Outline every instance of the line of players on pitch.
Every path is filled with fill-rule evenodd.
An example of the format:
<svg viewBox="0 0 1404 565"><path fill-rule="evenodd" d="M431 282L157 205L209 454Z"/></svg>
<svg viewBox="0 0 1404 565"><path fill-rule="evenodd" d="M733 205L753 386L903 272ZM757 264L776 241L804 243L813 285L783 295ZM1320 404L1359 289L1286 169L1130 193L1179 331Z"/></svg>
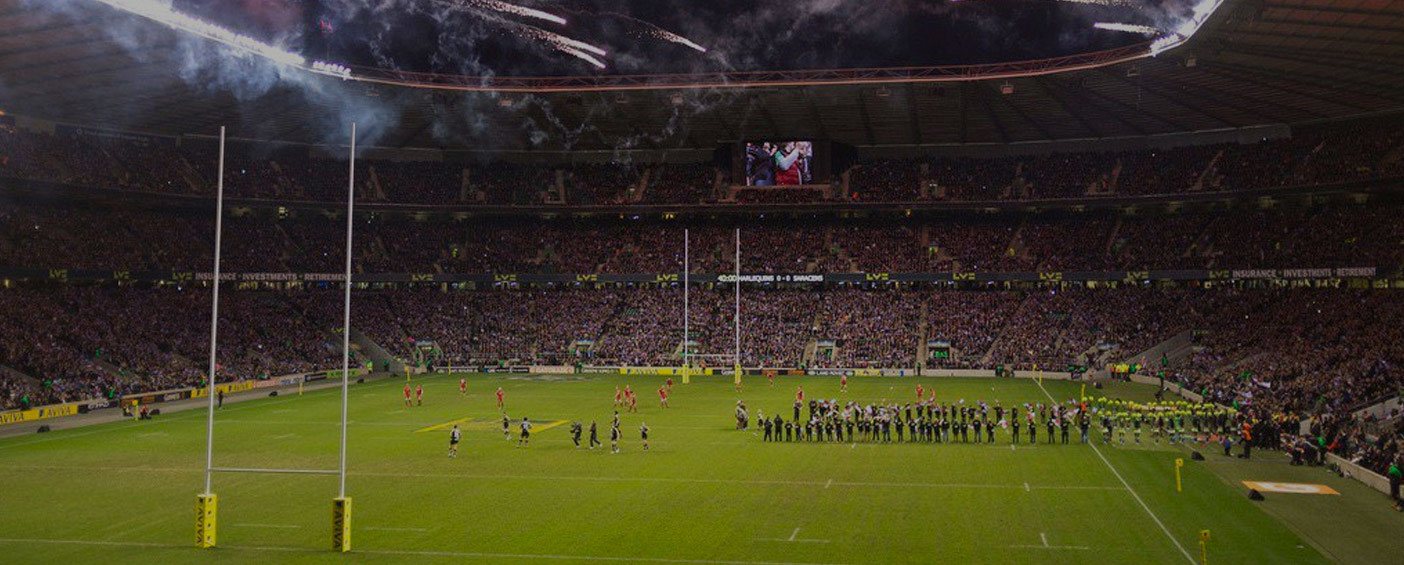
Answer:
<svg viewBox="0 0 1404 565"><path fill-rule="evenodd" d="M616 386L615 401L615 408L625 407L631 412L637 412L637 397L630 387L626 386L622 391ZM505 409L505 391L499 386L495 393L498 410L502 411L502 432L505 439L511 441L512 420L507 415ZM620 415L615 409L610 432L610 446L612 455L620 452L619 443L622 438ZM519 433L517 447L528 447L532 424L526 416L518 423ZM462 439L461 429L456 423L450 431L449 458L456 458L458 446ZM583 426L579 421L571 422L569 432L575 447L580 449L583 432ZM589 429L589 439L588 448L592 450L603 445L598 438L597 422L591 421ZM674 383L670 377L659 391L661 407L668 408L668 395ZM644 452L650 450L649 437L650 428L645 422L641 422L640 435ZM460 394L467 394L467 379L460 379L459 386ZM407 383L404 390L406 406L411 406L410 398L411 390ZM416 401L422 406L422 386L416 390Z"/></svg>
<svg viewBox="0 0 1404 565"><path fill-rule="evenodd" d="M1011 445L1020 443L1021 428L1027 428L1028 444L1036 444L1040 425L1046 429L1046 443L1070 443L1070 428L1078 429L1080 443L1088 443L1093 420L1100 420L1103 443L1110 443L1117 435L1124 445L1130 432L1137 444L1141 443L1142 430L1146 428L1157 445L1163 437L1170 443L1215 441L1215 437L1232 433L1234 410L1216 405L1167 402L1143 404L1100 397L1069 400L1061 404L1024 404L1006 409L997 401L992 405L980 400L968 406L964 400L943 404L936 401L934 390L928 398L919 384L916 403L864 403L809 399L807 418L801 418L805 400L803 388L797 388L791 420L785 420L779 413L768 419L762 412L757 418L764 442L868 442L885 443L896 442L961 443L973 443L996 443L997 430L1008 434ZM737 429L750 429L749 412L743 400L737 402Z"/></svg>

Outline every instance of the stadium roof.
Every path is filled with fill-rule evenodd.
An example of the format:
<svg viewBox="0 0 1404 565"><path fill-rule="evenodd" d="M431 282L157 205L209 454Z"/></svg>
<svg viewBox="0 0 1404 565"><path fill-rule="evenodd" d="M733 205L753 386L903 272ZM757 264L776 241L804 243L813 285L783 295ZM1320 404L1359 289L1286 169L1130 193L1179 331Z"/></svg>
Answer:
<svg viewBox="0 0 1404 565"><path fill-rule="evenodd" d="M351 119L378 119L382 124L373 143L384 146L586 150L661 147L707 148L723 141L768 138L826 138L859 146L1016 142L1146 135L1284 123L1295 124L1404 109L1404 7L1388 0L1228 0L1186 46L1160 55L1093 68L1022 77L975 80L725 88L537 93L464 93L361 84L320 77L281 82L251 71L253 84L231 83L226 75L190 68L188 39L160 25L84 0L63 0L69 8L59 16L21 0L0 0L0 108L9 113L68 123L168 134L209 133L226 124L235 136L305 142L329 142L328 131ZM336 89L337 96L308 96L307 80L331 82L315 90ZM139 34L111 34L114 22L127 20Z"/></svg>

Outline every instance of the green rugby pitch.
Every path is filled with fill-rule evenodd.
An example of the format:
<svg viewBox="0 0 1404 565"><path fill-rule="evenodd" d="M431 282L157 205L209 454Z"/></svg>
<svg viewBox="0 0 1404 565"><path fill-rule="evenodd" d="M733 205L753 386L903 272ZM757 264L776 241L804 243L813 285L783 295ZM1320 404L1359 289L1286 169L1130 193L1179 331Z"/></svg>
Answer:
<svg viewBox="0 0 1404 565"><path fill-rule="evenodd" d="M352 554L340 555L330 550L330 507L338 485L334 476L216 474L219 548L195 548L194 503L203 486L205 411L177 412L149 422L128 421L0 440L0 551L8 562L459 562L870 563L1186 563L1199 560L1198 532L1211 529L1210 561L1222 563L1310 563L1334 560L1387 560L1387 555L1337 555L1329 558L1203 463L1186 461L1183 493L1175 492L1172 461L1189 453L1178 447L1077 445L1022 444L1012 448L1004 431L994 445L763 443L757 433L734 430L733 407L742 397L753 412L788 414L796 385L803 385L809 398L868 401L912 399L916 383L936 390L940 401L1048 402L1076 397L1080 384L984 379L853 378L845 395L834 377L781 377L773 388L756 377L738 394L730 382L714 376L675 386L669 410L658 407L656 391L665 378L636 376L545 377L469 375L469 395L457 392L458 374L415 378L427 390L424 407L404 408L397 378L351 386L348 495L354 499ZM266 468L336 468L340 392L334 389L231 404L217 412L215 430L216 466ZM509 417L544 423L596 420L607 445L614 387L627 384L639 392L639 414L623 414L623 453L573 448L566 424L536 431L527 449L503 439L493 390L504 387ZM448 432L440 425L462 420L465 438L457 459L446 458ZM1144 399L1150 391L1123 384L1108 390L1118 397ZM645 420L651 429L652 450L641 450L638 428Z"/></svg>

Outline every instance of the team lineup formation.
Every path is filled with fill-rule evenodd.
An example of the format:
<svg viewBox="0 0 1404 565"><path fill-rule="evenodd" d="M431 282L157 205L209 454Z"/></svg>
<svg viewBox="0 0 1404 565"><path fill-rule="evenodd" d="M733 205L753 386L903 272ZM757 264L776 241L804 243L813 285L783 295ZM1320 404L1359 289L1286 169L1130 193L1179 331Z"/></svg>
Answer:
<svg viewBox="0 0 1404 565"><path fill-rule="evenodd" d="M768 416L761 410L753 416L745 400L736 400L735 430L756 432L764 442L865 443L1039 444L1042 428L1042 444L1072 444L1074 440L1083 445L1098 439L1102 444L1139 445L1143 443L1164 444L1221 445L1226 456L1236 444L1248 452L1255 422L1252 417L1233 408L1210 403L1177 400L1142 403L1106 397L1084 395L1059 402L1023 402L1006 407L998 400L939 399L936 387L915 384L913 401L868 401L808 398L802 384L796 387L789 419L779 410ZM609 431L610 453L619 453L623 435L620 411L638 413L638 397L631 384L615 388ZM529 447L534 422L524 415L519 421L507 415L505 390L499 386L494 393L504 439L512 441L515 428L517 447ZM566 430L574 447L602 448L598 422L573 420ZM405 383L404 396L406 407L423 405L423 386ZM670 377L658 388L660 409L668 409L674 383ZM449 457L456 457L463 431L455 424L450 430ZM648 451L650 427L641 420L638 431L643 449ZM839 394L848 395L848 376L839 380ZM468 396L468 380L459 378L459 395Z"/></svg>
<svg viewBox="0 0 1404 565"><path fill-rule="evenodd" d="M1038 444L1039 429L1044 427L1044 444L1070 444L1070 430L1077 429L1079 443L1088 443L1094 424L1101 431L1101 442L1127 444L1129 435L1134 444L1142 444L1143 428L1154 444L1194 443L1231 445L1240 444L1247 449L1252 427L1251 419L1230 408L1207 403L1168 401L1143 404L1099 396L1045 403L1026 403L1006 408L998 401L956 399L943 402L937 399L936 390L917 384L914 403L884 401L873 403L811 398L807 400L802 386L797 389L789 420L779 412L770 417L758 411L755 424L762 432L762 440L771 442L974 443L993 444L1006 438L1011 445L1020 443L1026 429L1028 445ZM736 402L736 428L743 431L752 427L750 412L744 401ZM841 393L847 393L847 377L841 381Z"/></svg>

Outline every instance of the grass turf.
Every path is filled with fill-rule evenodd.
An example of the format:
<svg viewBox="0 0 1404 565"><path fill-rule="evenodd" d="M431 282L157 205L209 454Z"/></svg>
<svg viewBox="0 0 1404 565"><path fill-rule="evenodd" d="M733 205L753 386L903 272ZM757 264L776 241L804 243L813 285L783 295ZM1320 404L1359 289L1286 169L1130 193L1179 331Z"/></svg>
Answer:
<svg viewBox="0 0 1404 565"><path fill-rule="evenodd" d="M742 397L752 409L788 416L796 384L803 384L808 396L869 401L910 399L918 381L945 400L1000 400L1004 406L1048 400L1043 388L1030 381L975 379L850 379L848 394L839 394L837 378L781 378L773 388L754 377L739 395L728 381L713 380L675 386L669 410L657 407L658 376L512 377L469 375L469 396L459 396L456 375L415 379L427 390L424 407L405 408L395 378L351 387L348 494L354 499L352 555L330 552L330 507L337 488L335 476L216 475L214 491L220 496L219 549L194 548L194 497L203 487L204 411L175 413L151 422L127 422L0 440L0 551L12 562L69 561L148 562L535 561L569 562L656 561L687 563L1108 562L1184 563L1199 555L1197 532L1212 529L1211 558L1217 562L1323 562L1327 558L1200 463L1187 462L1184 493L1175 492L1171 465L1184 452L1166 447L1098 447L1073 444L1011 447L1003 430L994 444L764 444L757 434L734 430L733 406ZM216 415L216 466L334 468L337 460L339 390L229 405ZM607 453L614 388L631 383L640 396L640 413L623 415L623 453ZM550 421L597 420L606 449L574 449L565 424L543 430ZM463 419L464 439L458 459L446 458L448 430L420 431ZM504 440L492 391L504 387L514 440ZM515 448L515 422L525 415L538 423L529 448ZM1047 381L1047 391L1059 400L1075 397L1080 385ZM1146 399L1147 389L1122 385L1109 390L1115 396ZM642 420L651 427L652 451L641 451L638 428Z"/></svg>

